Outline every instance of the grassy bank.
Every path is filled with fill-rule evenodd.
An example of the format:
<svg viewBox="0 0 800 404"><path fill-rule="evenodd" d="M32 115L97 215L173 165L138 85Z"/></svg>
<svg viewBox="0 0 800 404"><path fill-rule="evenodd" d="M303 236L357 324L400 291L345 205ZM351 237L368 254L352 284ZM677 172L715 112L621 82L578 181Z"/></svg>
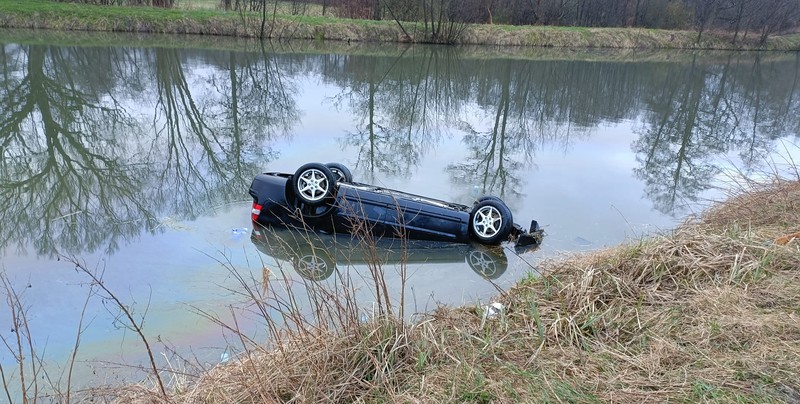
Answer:
<svg viewBox="0 0 800 404"><path fill-rule="evenodd" d="M566 48L464 45L449 47L433 46L420 46L408 44L389 44L374 42L356 42L300 40L284 41L261 41L255 38L245 38L218 36L145 34L141 33L72 31L68 32L51 30L9 29L0 28L0 38L8 43L49 46L173 48L211 49L221 51L252 52L270 54L340 54L382 57L413 57L417 55L428 55L433 52L460 60L514 59L519 60L556 60L610 62L643 62L698 63L724 63L731 58L730 51L710 50L637 49L623 48ZM758 53L761 61L794 60L795 54L788 52ZM752 57L757 51L743 51L736 54L742 57Z"/></svg>
<svg viewBox="0 0 800 404"><path fill-rule="evenodd" d="M306 402L335 401L402 402L431 401L454 402L703 402L798 402L800 394L800 241L786 236L800 231L800 184L797 180L756 187L733 198L668 234L596 252L550 261L539 267L543 275L529 278L498 298L505 308L501 314L487 319L480 307L442 308L421 321L410 323L384 316L365 323L350 318L337 329L304 327L282 332L281 337L272 347L255 346L230 364L218 366L192 382L174 384L169 400L180 403L301 401ZM118 402L156 402L163 400L142 385L112 391ZM347 297L325 296L325 304L349 316Z"/></svg>
<svg viewBox="0 0 800 404"><path fill-rule="evenodd" d="M167 9L140 7L97 6L50 2L45 0L0 0L0 27L89 31L215 35L245 37L259 37L261 33L261 17L257 14L244 14L204 8L183 8ZM474 25L468 27L458 41L462 44L527 46L542 47L665 49L741 49L800 50L800 34L772 37L763 48L751 37L732 46L731 36L723 33L708 33L698 42L696 32L643 29L509 26L495 25ZM423 26L412 23L403 23L404 33L394 21L374 21L341 19L332 17L276 15L274 19L270 15L265 26L264 35L275 39L302 39L369 42L424 42Z"/></svg>

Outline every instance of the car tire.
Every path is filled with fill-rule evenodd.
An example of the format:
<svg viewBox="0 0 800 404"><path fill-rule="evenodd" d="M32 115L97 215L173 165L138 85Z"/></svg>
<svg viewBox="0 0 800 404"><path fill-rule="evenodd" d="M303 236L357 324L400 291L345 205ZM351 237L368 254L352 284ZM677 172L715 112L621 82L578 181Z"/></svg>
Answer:
<svg viewBox="0 0 800 404"><path fill-rule="evenodd" d="M326 165L330 170L337 178L337 182L344 182L348 183L353 181L353 177L351 172L344 164L338 163L333 162L331 163L327 163Z"/></svg>
<svg viewBox="0 0 800 404"><path fill-rule="evenodd" d="M485 279L494 280L500 277L507 270L508 264L508 260L504 252L500 247L496 247L480 245L472 245L468 251L465 259L470 268L476 273Z"/></svg>
<svg viewBox="0 0 800 404"><path fill-rule="evenodd" d="M474 206L471 212L469 220L469 231L474 240L484 244L497 244L507 239L513 228L513 218L511 212L507 206L500 201L493 199L486 199Z"/></svg>
<svg viewBox="0 0 800 404"><path fill-rule="evenodd" d="M294 174L292 178L292 185L295 195L300 202L309 206L315 206L328 202L335 196L337 183L336 177L327 166L319 163L309 163L300 167Z"/></svg>
<svg viewBox="0 0 800 404"><path fill-rule="evenodd" d="M499 202L505 205L505 202L500 198L496 196L490 195L486 195L488 196L483 196L477 200L476 204L488 200L494 200Z"/></svg>

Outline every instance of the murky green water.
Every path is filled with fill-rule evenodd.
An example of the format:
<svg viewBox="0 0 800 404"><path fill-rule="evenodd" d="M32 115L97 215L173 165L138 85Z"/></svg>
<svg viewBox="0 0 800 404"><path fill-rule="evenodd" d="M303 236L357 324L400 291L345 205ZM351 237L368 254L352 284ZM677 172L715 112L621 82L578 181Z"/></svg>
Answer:
<svg viewBox="0 0 800 404"><path fill-rule="evenodd" d="M125 46L57 46L22 44L0 36L0 198L0 269L24 301L35 343L55 369L66 362L89 289L88 279L64 259L69 256L102 273L106 284L142 318L158 352L191 352L207 365L219 361L219 353L236 348L220 327L196 314L205 310L229 319L231 306L242 307L241 287L229 268L248 274L254 283L263 282L263 267L300 279L290 257L274 256L251 240L247 187L255 174L266 170L292 172L305 161L343 162L353 169L356 180L466 204L485 193L505 198L519 224L536 218L548 233L540 250L519 256L505 249L506 265L489 277L469 265L468 250L441 251L408 263L407 310L422 312L438 303L455 304L487 301L496 291L531 273L537 260L565 252L598 248L668 228L721 195L738 179L779 171L798 157L796 144L800 129L800 56L791 53L588 53L545 51L535 58L514 57L514 50L434 47L356 47L336 54L301 44L256 46L226 42L228 50L150 46L131 38ZM87 306L80 353L81 379L101 383L131 373L94 362L139 362L143 355L135 337L115 320L116 311L97 296ZM393 293L400 289L398 264L390 259L383 268ZM0 334L9 341L15 337L9 309L0 312ZM365 264L335 261L339 270L364 273ZM245 326L256 340L267 335L255 319ZM4 348L0 355L3 367L14 366L14 357ZM368 307L370 288L363 287L363 302Z"/></svg>

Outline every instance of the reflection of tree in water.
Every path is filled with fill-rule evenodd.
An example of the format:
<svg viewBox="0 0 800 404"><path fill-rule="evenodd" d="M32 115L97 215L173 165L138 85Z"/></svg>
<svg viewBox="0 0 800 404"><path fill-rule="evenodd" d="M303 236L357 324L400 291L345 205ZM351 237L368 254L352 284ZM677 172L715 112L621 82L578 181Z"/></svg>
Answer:
<svg viewBox="0 0 800 404"><path fill-rule="evenodd" d="M796 87L773 84L780 81L769 77L786 68L785 63L770 64L770 76L765 76L764 68L758 56L750 66L737 63L731 55L724 65L700 66L694 58L689 67L668 70L656 83L660 84L648 99L649 111L646 116L643 131L633 147L641 166L634 173L645 181L645 192L659 210L665 213L672 213L682 206L695 203L702 192L714 186L714 178L720 171L718 159L733 151L738 151L743 170L754 170L771 151L771 140L785 136L798 124L797 114L786 113L799 108L795 99ZM779 77L792 76L782 71ZM798 74L795 64L794 78Z"/></svg>
<svg viewBox="0 0 800 404"><path fill-rule="evenodd" d="M261 52L250 53L228 52L213 52L208 62L216 66L212 71L188 76L182 62L189 59L177 50L156 50L154 64L157 94L156 116L160 118L150 157L153 162L167 161L158 174L156 197L174 204L166 209L191 218L213 206L242 199L252 176L277 155L270 145L273 140L286 134L299 117L294 96L294 86L286 72L292 70L279 65L277 58L262 47ZM177 190L177 195L169 196Z"/></svg>
<svg viewBox="0 0 800 404"><path fill-rule="evenodd" d="M740 62L743 67L737 70L737 85L732 87L737 91L731 96L733 104L738 106L737 111L738 121L742 123L736 129L732 141L739 150L739 156L748 170L757 169L759 162L764 160L771 151L771 140L779 139L791 134L800 138L800 58L800 54L795 54L794 63L765 63L761 61L761 55L757 55L751 66Z"/></svg>
<svg viewBox="0 0 800 404"><path fill-rule="evenodd" d="M506 59L483 64L485 70L481 78L474 80L474 90L477 103L485 115L476 122L460 121L454 125L464 133L463 141L470 152L462 161L450 164L447 169L454 183L472 186L479 194L495 194L509 200L520 197L522 182L520 171L529 165L533 165L533 154L538 147L548 142L559 143L567 138L569 134L580 131L562 131L563 120L570 121L569 107L548 102L554 93L547 87L548 79L555 71L538 68L530 62L523 62ZM474 127L488 122L489 128L485 131L479 131Z"/></svg>
<svg viewBox="0 0 800 404"><path fill-rule="evenodd" d="M255 154L260 157L267 156L270 161L274 151L267 146L267 141L286 135L299 118L295 99L296 87L291 78L281 70L279 56L269 53L262 42L261 53L246 53L228 52L223 65L206 80L211 88L215 89L219 97L208 97L205 113L215 130L233 139L233 146L236 150L230 156L237 157L246 154ZM245 172L243 167L236 165L235 172ZM290 64L282 69L286 71L293 71ZM241 164L242 160L236 159L235 164Z"/></svg>
<svg viewBox="0 0 800 404"><path fill-rule="evenodd" d="M461 59L456 49L413 48L401 57L217 52L166 49L18 47L8 45L0 48L0 195L6 202L0 210L0 248L14 241L35 243L36 251L117 249L121 241L154 227L155 216L193 217L209 206L242 199L252 175L275 155L270 141L288 132L297 119L295 75L315 75L343 89L333 103L351 110L359 123L356 130L340 139L342 146L359 152L358 168L365 173L408 174L452 129L462 134L468 153L449 165L449 175L468 190L477 184L481 192L513 197L520 189L523 170L542 146L567 150L577 138L587 136L603 122L643 119L640 138L633 146L642 166L635 173L646 182L647 191L661 210L670 211L677 202L690 200L710 185L716 172L714 159L734 153L753 167L769 149L770 140L800 133L799 60L768 62L737 55L722 63L640 63Z"/></svg>
<svg viewBox="0 0 800 404"><path fill-rule="evenodd" d="M701 103L708 101L704 93L706 81L704 70L693 61L690 68L676 71L672 69L664 80L673 83L681 83L676 86L662 86L662 91L653 95L651 107L657 120L650 125L646 133L642 134L633 147L639 153L646 152L645 156L636 158L642 160L642 167L636 170L637 176L644 177L646 193L653 201L657 209L666 212L672 211L676 203L694 200L699 191L710 186L711 179L717 172L716 167L707 163L703 160L715 152L719 152L720 142L712 136L716 134L715 127L706 127L703 123L708 117L698 116Z"/></svg>
<svg viewBox="0 0 800 404"><path fill-rule="evenodd" d="M216 93L213 97L207 97L207 107L205 112L215 131L230 139L229 153L224 153L223 171L233 175L232 181L227 181L228 195L236 195L249 186L250 176L266 163L274 159L278 155L270 146L271 141L286 135L299 118L295 98L296 88L291 78L283 71L294 71L290 68L281 68L278 57L274 54L269 53L262 42L261 53L246 53L228 52L226 65L207 80Z"/></svg>
<svg viewBox="0 0 800 404"><path fill-rule="evenodd" d="M207 195L215 188L214 184L209 184L209 179L217 178L221 174L217 151L224 147L211 129L207 125L203 113L197 105L176 49L155 48L154 73L157 97L156 101L155 130L149 160L167 162L158 169L154 200L173 202L170 211L188 208L190 217L197 213L195 209L208 208L202 202L207 199L202 197L195 201L188 201L181 198L168 198L169 195L186 196ZM206 166L212 172L205 172ZM202 161L207 164L195 164Z"/></svg>
<svg viewBox="0 0 800 404"><path fill-rule="evenodd" d="M98 52L96 48L51 48L31 46L26 55L25 48L4 47L0 60L4 67L0 92L3 110L0 114L0 195L9 201L0 210L0 218L5 223L0 230L0 248L16 240L22 245L31 240L39 254L102 248L110 252L119 247L119 241L156 228L156 215L166 213L190 218L213 204L244 199L247 181L273 154L267 142L292 124L297 114L292 100L266 104L288 95L283 84L269 85L267 80L280 81L275 68L267 69L267 57L239 61L232 57L219 76L231 80L219 85L226 93L205 92L202 107L192 92L192 77L188 77L175 50L109 50L105 55L87 55ZM147 123L137 122L125 108L140 109L151 85L139 79L150 65L154 70L156 96L155 131L147 130ZM240 124L240 118L272 107L266 119ZM117 97L135 100L135 107L125 107ZM115 84L107 77L121 77ZM137 68L129 69L135 59ZM136 75L126 80L126 74Z"/></svg>
<svg viewBox="0 0 800 404"><path fill-rule="evenodd" d="M599 63L566 60L538 61L505 59L476 63L480 73L463 80L472 83L475 100L484 115L480 117L469 116L455 126L464 133L463 141L468 147L469 153L464 160L450 165L448 169L454 182L474 187L481 194L498 194L510 200L520 196L523 172L533 165L536 151L543 148L555 148L567 153L573 143L591 135L596 128L604 122L633 119L638 111L638 100L634 95L649 83L649 71L640 64L611 62ZM478 126L485 126L485 130L477 130Z"/></svg>
<svg viewBox="0 0 800 404"><path fill-rule="evenodd" d="M511 101L511 65L506 62L503 67L498 66L502 74L497 83L499 94L489 97L497 100L491 129L485 133L479 133L468 122L462 122L462 128L466 133L463 140L468 146L470 154L460 163L455 163L448 166L448 170L454 182L478 186L480 194L496 194L502 197L519 195L520 178L513 174L521 167L521 163L514 158L521 148L520 140L525 137L518 127L509 127L509 112Z"/></svg>
<svg viewBox="0 0 800 404"><path fill-rule="evenodd" d="M447 116L446 101L450 99L444 92L450 83L449 77L441 78L452 66L453 56L451 51L439 52L431 48L419 55L408 55L404 52L396 57L368 58L348 58L343 67L352 77L338 77L339 83L345 90L334 98L334 104L339 107L346 102L356 115L361 117L356 130L340 140L342 148L358 148L356 168L367 175L367 181L374 181L376 172L392 175L408 175L438 138L442 120Z"/></svg>
<svg viewBox="0 0 800 404"><path fill-rule="evenodd" d="M31 46L26 53L22 48L11 49L13 55L4 54L3 76L0 121L0 145L1 161L0 196L5 202L0 214L3 225L0 234L0 246L18 240L32 240L37 253L50 252L60 245L68 250L103 247L109 250L117 248L119 239L133 236L143 224L152 221L152 217L135 191L142 186L141 168L127 163L122 157L119 132L130 128L131 120L109 97L103 98L81 88L80 81L95 73L100 77L109 66L98 63L83 63L69 49ZM132 225L131 220L141 222Z"/></svg>
<svg viewBox="0 0 800 404"><path fill-rule="evenodd" d="M768 151L769 139L782 136L789 131L786 111L797 106L784 104L793 91L781 93L775 89L751 91L748 87L759 84L758 63L747 77L741 75L748 70L735 64L692 63L691 69L679 63L591 62L564 60L548 61L459 59L457 53L423 49L401 58L332 55L321 70L344 91L334 99L337 105L347 104L359 119L358 129L341 140L343 148L356 148L359 166L369 176L379 172L391 175L408 174L448 127L461 132L469 154L448 166L452 181L467 188L477 187L481 193L494 193L509 197L519 196L524 168L532 163L536 149L555 146L567 153L573 142L591 135L602 123L638 120L645 108L648 122L638 143L643 148L645 167L636 174L649 173L648 191L662 210L670 210L676 201L690 201L710 185L716 171L711 161L735 147L747 164L760 161ZM780 80L761 80L761 86L772 85ZM775 100L763 99L775 95Z"/></svg>
<svg viewBox="0 0 800 404"><path fill-rule="evenodd" d="M281 75L265 52L261 61L251 56L237 60L238 53L230 52L227 65L212 74L210 79L217 93L205 94L204 104L199 103L205 93L195 90L204 88L208 79L187 76L177 49L156 49L154 67L157 93L156 112L156 135L153 139L150 160L167 162L161 166L154 184L155 198L174 204L167 209L191 217L214 206L233 200L241 200L253 173L262 165L275 157L267 142L277 134L285 132L297 117L297 112Z"/></svg>

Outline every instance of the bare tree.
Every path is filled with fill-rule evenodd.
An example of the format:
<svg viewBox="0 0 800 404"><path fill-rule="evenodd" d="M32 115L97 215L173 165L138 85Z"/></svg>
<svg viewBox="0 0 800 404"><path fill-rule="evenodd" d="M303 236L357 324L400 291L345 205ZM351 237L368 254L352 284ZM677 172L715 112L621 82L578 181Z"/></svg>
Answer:
<svg viewBox="0 0 800 404"><path fill-rule="evenodd" d="M715 19L720 7L721 0L695 0L695 25L698 32L696 41L700 41L703 33Z"/></svg>
<svg viewBox="0 0 800 404"><path fill-rule="evenodd" d="M762 45L766 44L768 37L773 34L793 27L797 27L800 20L800 0L763 0L765 4L761 4L756 10L754 19L755 27L760 32L759 43Z"/></svg>
<svg viewBox="0 0 800 404"><path fill-rule="evenodd" d="M464 9L462 4L454 0L422 0L422 10L425 36L425 42L438 43L456 43L467 27L466 18L461 12Z"/></svg>
<svg viewBox="0 0 800 404"><path fill-rule="evenodd" d="M630 27L638 25L638 19L639 11L641 0L627 0L625 10L626 8L626 14L625 23L626 27Z"/></svg>
<svg viewBox="0 0 800 404"><path fill-rule="evenodd" d="M380 20L381 18L381 9L380 0L372 0L372 19L375 20Z"/></svg>
<svg viewBox="0 0 800 404"><path fill-rule="evenodd" d="M726 24L726 29L732 29L734 34L732 40L732 44L736 44L740 32L744 29L746 30L749 26L750 22L755 11L753 8L756 4L756 0L727 0L720 11L720 20Z"/></svg>

